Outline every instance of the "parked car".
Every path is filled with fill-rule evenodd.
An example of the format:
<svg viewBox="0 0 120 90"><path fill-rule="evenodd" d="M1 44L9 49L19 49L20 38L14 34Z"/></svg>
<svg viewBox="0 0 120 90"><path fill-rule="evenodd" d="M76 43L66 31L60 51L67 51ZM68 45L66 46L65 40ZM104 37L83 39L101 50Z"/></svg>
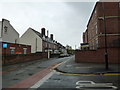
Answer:
<svg viewBox="0 0 120 90"><path fill-rule="evenodd" d="M67 54L60 54L59 58L63 57L67 57L71 55Z"/></svg>

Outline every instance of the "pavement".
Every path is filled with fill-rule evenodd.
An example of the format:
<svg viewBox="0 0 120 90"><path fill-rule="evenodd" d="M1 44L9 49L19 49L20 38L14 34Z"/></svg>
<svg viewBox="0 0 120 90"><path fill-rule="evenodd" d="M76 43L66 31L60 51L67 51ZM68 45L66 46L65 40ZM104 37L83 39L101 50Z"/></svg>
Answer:
<svg viewBox="0 0 120 90"><path fill-rule="evenodd" d="M55 70L63 73L78 74L98 74L113 73L120 73L120 64L109 64L109 68L107 71L105 68L105 64L95 63L77 63L76 64L75 59L73 56L73 58L69 60L66 62L65 62L56 68L55 69Z"/></svg>

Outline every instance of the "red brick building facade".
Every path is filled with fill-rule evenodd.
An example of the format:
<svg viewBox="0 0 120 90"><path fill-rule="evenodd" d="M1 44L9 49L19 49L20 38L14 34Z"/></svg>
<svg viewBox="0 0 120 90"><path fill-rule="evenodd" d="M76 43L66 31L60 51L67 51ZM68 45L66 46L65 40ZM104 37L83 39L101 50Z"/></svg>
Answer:
<svg viewBox="0 0 120 90"><path fill-rule="evenodd" d="M114 47L120 47L120 3L118 2L97 2L94 9L87 26L87 30L84 32L83 37L83 42L85 43L89 43L89 48L94 50L95 49L102 48L105 46L104 39L105 41L104 37L105 35L104 26L106 23L106 27L107 41L107 47L113 48ZM105 14L105 21L106 21L104 25L104 22L103 15Z"/></svg>
<svg viewBox="0 0 120 90"><path fill-rule="evenodd" d="M75 57L75 61L78 62L89 62L104 63L105 61L105 46L106 48L105 41L105 32L106 34L106 39L108 55L108 62L111 63L120 63L120 55L119 57L120 49L120 2L97 2L92 13L88 23L86 31L83 34L83 43L82 50L80 50L76 51ZM88 43L87 47L83 47L85 46L84 44Z"/></svg>
<svg viewBox="0 0 120 90"><path fill-rule="evenodd" d="M30 54L31 52L31 46L30 45L26 45L13 43L2 42L2 55L4 56L5 55L9 55L22 54Z"/></svg>

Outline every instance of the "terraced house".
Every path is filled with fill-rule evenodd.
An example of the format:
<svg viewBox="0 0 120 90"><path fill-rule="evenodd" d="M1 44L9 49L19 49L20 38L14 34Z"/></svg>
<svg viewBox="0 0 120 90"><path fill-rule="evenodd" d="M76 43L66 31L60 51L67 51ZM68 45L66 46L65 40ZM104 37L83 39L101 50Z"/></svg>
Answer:
<svg viewBox="0 0 120 90"><path fill-rule="evenodd" d="M44 33L46 32L45 28L43 28L41 29L41 33L31 28L27 28L29 29L20 37L20 43L22 44L26 44L31 45L31 53L41 52L45 52L50 51L54 53L59 53L60 49L64 47L56 41L54 40L53 39L53 34L50 34L50 38L48 37L49 36ZM47 33L48 35L48 32Z"/></svg>

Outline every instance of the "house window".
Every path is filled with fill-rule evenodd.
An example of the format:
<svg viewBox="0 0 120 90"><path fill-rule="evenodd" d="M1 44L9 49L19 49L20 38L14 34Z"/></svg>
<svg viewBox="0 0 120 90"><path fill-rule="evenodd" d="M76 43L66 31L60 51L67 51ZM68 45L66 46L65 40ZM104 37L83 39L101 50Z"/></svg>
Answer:
<svg viewBox="0 0 120 90"><path fill-rule="evenodd" d="M96 34L98 34L98 29L97 25L95 26L96 30Z"/></svg>
<svg viewBox="0 0 120 90"><path fill-rule="evenodd" d="M10 49L10 54L14 54L15 52L15 50L14 49Z"/></svg>
<svg viewBox="0 0 120 90"><path fill-rule="evenodd" d="M46 42L46 47L48 47L48 44Z"/></svg>
<svg viewBox="0 0 120 90"><path fill-rule="evenodd" d="M24 54L27 54L27 48L23 48L24 52Z"/></svg>
<svg viewBox="0 0 120 90"><path fill-rule="evenodd" d="M17 43L17 39L15 39L15 43Z"/></svg>
<svg viewBox="0 0 120 90"><path fill-rule="evenodd" d="M56 49L55 45L54 44L54 49Z"/></svg>
<svg viewBox="0 0 120 90"><path fill-rule="evenodd" d="M96 46L98 49L98 38L96 41Z"/></svg>
<svg viewBox="0 0 120 90"><path fill-rule="evenodd" d="M15 47L10 47L10 54L15 54Z"/></svg>
<svg viewBox="0 0 120 90"><path fill-rule="evenodd" d="M119 3L119 9L120 7L120 1Z"/></svg>
<svg viewBox="0 0 120 90"><path fill-rule="evenodd" d="M7 34L8 27L5 26L4 29L4 33Z"/></svg>
<svg viewBox="0 0 120 90"><path fill-rule="evenodd" d="M96 15L96 11L95 9L95 13Z"/></svg>

